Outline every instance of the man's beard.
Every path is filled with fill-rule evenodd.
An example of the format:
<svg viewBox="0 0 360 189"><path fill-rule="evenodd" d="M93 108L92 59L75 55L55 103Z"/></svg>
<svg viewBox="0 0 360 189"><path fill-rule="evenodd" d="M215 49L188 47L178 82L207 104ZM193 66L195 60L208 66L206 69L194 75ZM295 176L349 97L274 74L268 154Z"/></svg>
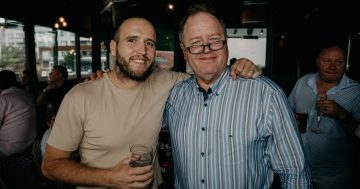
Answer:
<svg viewBox="0 0 360 189"><path fill-rule="evenodd" d="M118 74L119 74L123 77L129 78L129 79L137 81L145 81L151 74L153 72L155 63L154 62L143 72L139 74L138 74L131 70L129 66L129 62L126 61L125 58L118 54L117 53L116 60L116 64L120 71Z"/></svg>

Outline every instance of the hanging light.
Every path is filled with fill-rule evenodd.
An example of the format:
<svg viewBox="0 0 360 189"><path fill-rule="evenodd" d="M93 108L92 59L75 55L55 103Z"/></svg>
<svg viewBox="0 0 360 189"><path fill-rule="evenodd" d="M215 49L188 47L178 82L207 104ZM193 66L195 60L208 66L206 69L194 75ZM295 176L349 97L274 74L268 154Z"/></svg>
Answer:
<svg viewBox="0 0 360 189"><path fill-rule="evenodd" d="M68 24L63 16L60 16L54 24L54 28L59 29L57 28L63 27L67 27L68 25Z"/></svg>
<svg viewBox="0 0 360 189"><path fill-rule="evenodd" d="M174 6L171 2L170 4L169 2L168 7L169 10L173 10L174 8Z"/></svg>

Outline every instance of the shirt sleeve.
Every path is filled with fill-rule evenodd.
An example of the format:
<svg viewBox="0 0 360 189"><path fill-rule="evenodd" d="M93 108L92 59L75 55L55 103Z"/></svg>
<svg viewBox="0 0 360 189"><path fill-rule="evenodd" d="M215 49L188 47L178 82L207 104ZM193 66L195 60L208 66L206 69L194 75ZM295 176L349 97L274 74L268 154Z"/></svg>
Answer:
<svg viewBox="0 0 360 189"><path fill-rule="evenodd" d="M309 169L305 159L303 148L299 133L296 127L296 121L286 97L282 92L275 92L272 96L271 104L270 106L271 118L269 122L272 133L272 137L269 141L269 144L267 149L274 172L280 177L282 188L310 188L310 178Z"/></svg>
<svg viewBox="0 0 360 189"><path fill-rule="evenodd" d="M52 146L61 150L68 151L76 151L83 137L84 131L82 124L84 117L82 108L85 106L82 105L82 98L78 98L79 93L73 93L70 91L64 98L57 114L56 119L48 140L48 144Z"/></svg>

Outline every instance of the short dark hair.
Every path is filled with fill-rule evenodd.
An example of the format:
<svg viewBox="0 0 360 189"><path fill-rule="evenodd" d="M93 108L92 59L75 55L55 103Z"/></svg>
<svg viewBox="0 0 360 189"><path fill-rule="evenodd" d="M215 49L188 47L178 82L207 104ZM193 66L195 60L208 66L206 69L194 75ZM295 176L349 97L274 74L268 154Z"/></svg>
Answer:
<svg viewBox="0 0 360 189"><path fill-rule="evenodd" d="M113 36L113 40L117 43L119 42L120 38L120 31L124 22L130 19L141 19L149 22L152 26L155 30L155 28L152 22L147 19L147 18L139 16L134 16L132 17L128 17L121 22L116 29Z"/></svg>
<svg viewBox="0 0 360 189"><path fill-rule="evenodd" d="M15 73L13 71L7 70L3 70L1 71L0 72L0 89L2 89L4 90L14 86L17 86L18 84Z"/></svg>
<svg viewBox="0 0 360 189"><path fill-rule="evenodd" d="M192 4L187 10L184 16L180 22L179 25L178 29L179 33L179 38L180 42L183 42L183 38L184 28L186 22L189 18L190 17L198 13L203 12L212 15L219 20L220 24L221 24L224 31L225 36L227 39L226 27L225 23L221 17L215 12L215 10L209 7L204 4Z"/></svg>
<svg viewBox="0 0 360 189"><path fill-rule="evenodd" d="M55 69L59 70L65 80L67 80L68 76L68 72L66 67L59 65L55 65L57 66L53 66L53 69Z"/></svg>

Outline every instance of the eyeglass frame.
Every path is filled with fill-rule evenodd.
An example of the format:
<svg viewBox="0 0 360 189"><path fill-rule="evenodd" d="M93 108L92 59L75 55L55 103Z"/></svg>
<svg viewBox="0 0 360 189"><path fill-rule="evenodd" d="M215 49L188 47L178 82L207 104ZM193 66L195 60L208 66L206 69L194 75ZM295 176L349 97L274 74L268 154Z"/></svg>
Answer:
<svg viewBox="0 0 360 189"><path fill-rule="evenodd" d="M198 45L193 45L186 47L184 43L182 42L181 42L191 55L192 54L201 54L205 52L205 48L206 46L208 47L210 51L217 51L223 49L227 43L227 39L223 39L225 40L219 40L215 42L202 44ZM218 42L221 42L222 43L222 47L218 49L212 49L211 46L212 45ZM202 45L202 49L201 51L197 53L193 53L191 50L191 48L196 47L201 47Z"/></svg>

